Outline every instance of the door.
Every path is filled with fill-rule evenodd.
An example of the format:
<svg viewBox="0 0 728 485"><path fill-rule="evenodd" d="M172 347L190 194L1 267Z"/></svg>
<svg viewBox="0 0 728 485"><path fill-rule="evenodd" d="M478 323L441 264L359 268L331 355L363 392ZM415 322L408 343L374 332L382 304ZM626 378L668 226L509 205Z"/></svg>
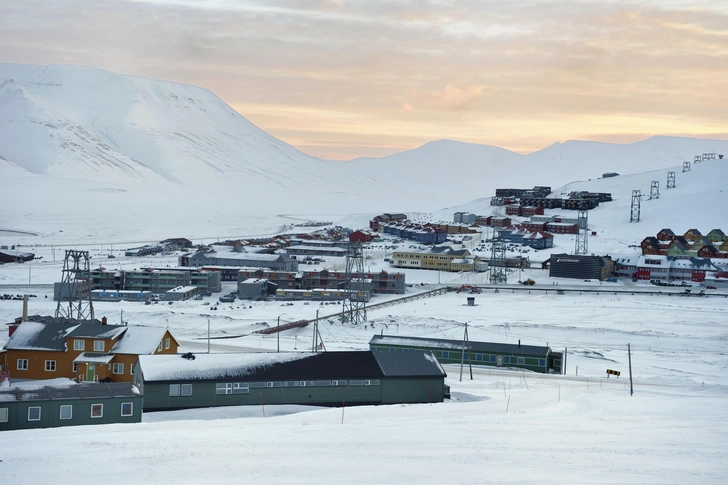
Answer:
<svg viewBox="0 0 728 485"><path fill-rule="evenodd" d="M497 366L502 366L503 364L503 357L502 355L498 355L497 358Z"/></svg>
<svg viewBox="0 0 728 485"><path fill-rule="evenodd" d="M95 373L95 364L91 363L88 363L87 365L86 380L92 382L94 381Z"/></svg>

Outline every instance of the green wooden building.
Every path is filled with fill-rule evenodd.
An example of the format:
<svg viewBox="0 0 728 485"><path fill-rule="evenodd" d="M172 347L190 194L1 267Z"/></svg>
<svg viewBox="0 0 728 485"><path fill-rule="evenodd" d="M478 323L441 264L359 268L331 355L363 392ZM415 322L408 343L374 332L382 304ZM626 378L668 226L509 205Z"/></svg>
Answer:
<svg viewBox="0 0 728 485"><path fill-rule="evenodd" d="M38 389L25 389L16 387L0 389L0 430L15 430L69 426L120 423L140 423L142 414L142 395L132 383L113 383L85 383L54 387L48 386Z"/></svg>
<svg viewBox="0 0 728 485"><path fill-rule="evenodd" d="M143 411L236 405L294 404L328 406L442 402L449 390L445 383L446 373L431 352L419 352L387 354L364 351L349 352L289 353L188 354L180 355L141 355L134 371L135 382L144 394Z"/></svg>
<svg viewBox="0 0 728 485"><path fill-rule="evenodd" d="M515 344L470 341L467 345L461 340L451 340L398 336L375 335L370 341L370 349L378 355L384 352L423 350L431 351L442 364L460 364L463 359L465 363L476 365L524 369L537 372L561 374L563 353L553 351L548 346L536 346Z"/></svg>

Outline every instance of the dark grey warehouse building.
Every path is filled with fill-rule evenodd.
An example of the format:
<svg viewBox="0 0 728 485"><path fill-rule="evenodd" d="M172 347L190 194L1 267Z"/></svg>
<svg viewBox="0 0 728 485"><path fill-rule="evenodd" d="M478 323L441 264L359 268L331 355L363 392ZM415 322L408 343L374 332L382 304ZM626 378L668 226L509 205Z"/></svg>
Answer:
<svg viewBox="0 0 728 485"><path fill-rule="evenodd" d="M615 264L609 257L581 255L553 254L549 261L549 277L555 277L581 279L605 280L613 275Z"/></svg>
<svg viewBox="0 0 728 485"><path fill-rule="evenodd" d="M445 383L446 373L431 352L402 352L387 354L368 351L343 351L316 353L269 353L141 355L134 371L134 380L144 395L144 411L237 405L292 404L327 406L442 402L450 390Z"/></svg>

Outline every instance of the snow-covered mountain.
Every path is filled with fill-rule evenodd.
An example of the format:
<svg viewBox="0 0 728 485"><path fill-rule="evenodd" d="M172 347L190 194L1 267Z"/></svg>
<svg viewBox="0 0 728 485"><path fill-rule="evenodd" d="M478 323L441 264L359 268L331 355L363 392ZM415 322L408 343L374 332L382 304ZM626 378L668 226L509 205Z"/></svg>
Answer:
<svg viewBox="0 0 728 485"><path fill-rule="evenodd" d="M251 188L266 184L272 187L303 183L326 184L326 173L339 171L339 164L312 158L257 128L211 92L198 87L121 75L97 69L75 66L38 66L0 63L0 156L35 174L98 180L120 177L127 182L156 181L160 178L183 183L197 183L235 181Z"/></svg>
<svg viewBox="0 0 728 485"><path fill-rule="evenodd" d="M491 146L442 140L380 159L360 158L344 163L313 158L260 130L211 92L199 87L128 76L86 67L0 64L0 191L4 208L0 213L0 228L52 234L72 230L73 238L101 235L152 239L184 228L187 234L208 236L273 232L313 215L357 225L380 211L428 213L486 203L497 187L545 185L557 188L597 179L604 172L620 172L620 178L597 183L623 201L634 188L650 189L643 182L639 188L624 175L681 169L683 162L705 152L728 154L728 141L665 137L656 137L626 145L572 140L526 155ZM703 178L695 177L694 193L719 193L718 179L705 172ZM685 203L699 210L699 200L686 194Z"/></svg>

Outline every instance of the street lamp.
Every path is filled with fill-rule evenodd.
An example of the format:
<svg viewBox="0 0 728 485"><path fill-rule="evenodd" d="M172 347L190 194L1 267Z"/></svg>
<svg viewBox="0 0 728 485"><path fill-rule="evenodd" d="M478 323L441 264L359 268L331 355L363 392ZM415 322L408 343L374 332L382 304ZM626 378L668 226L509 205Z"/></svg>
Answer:
<svg viewBox="0 0 728 485"><path fill-rule="evenodd" d="M277 317L277 352L280 352L280 317L286 313L283 313Z"/></svg>

